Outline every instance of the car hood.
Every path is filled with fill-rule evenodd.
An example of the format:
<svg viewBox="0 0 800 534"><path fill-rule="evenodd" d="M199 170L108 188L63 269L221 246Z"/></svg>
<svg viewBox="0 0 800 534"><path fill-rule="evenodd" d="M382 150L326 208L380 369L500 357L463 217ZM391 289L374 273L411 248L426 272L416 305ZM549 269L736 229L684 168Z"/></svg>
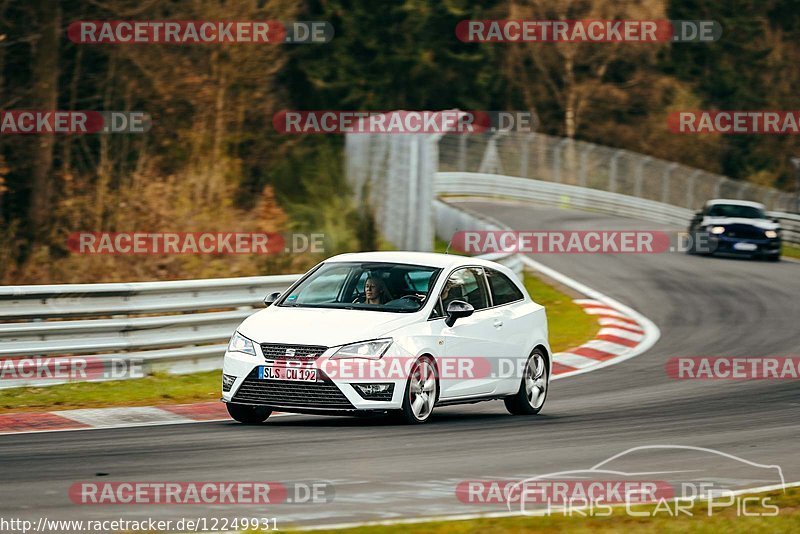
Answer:
<svg viewBox="0 0 800 534"><path fill-rule="evenodd" d="M707 226L714 226L716 225L723 226L735 224L740 224L753 226L765 230L776 230L781 226L772 220L766 219L741 218L721 217L711 217L705 216L702 222L702 225Z"/></svg>
<svg viewBox="0 0 800 534"><path fill-rule="evenodd" d="M396 313L360 310L349 310L314 308L301 308L272 306L249 317L237 328L240 333L258 343L270 343L325 346L330 347L382 337L388 333L399 328L419 321L419 312L411 313Z"/></svg>

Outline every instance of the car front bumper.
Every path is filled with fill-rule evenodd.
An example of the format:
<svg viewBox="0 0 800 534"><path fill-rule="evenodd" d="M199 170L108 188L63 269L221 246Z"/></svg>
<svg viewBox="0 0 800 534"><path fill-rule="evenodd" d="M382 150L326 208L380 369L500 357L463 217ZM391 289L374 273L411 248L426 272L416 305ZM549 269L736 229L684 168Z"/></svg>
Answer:
<svg viewBox="0 0 800 534"><path fill-rule="evenodd" d="M329 357L333 350L329 349L315 361L297 365L304 367L315 367L319 369L317 382L258 379L258 366L276 364L259 356L253 356L237 352L226 352L223 364L223 373L237 378L228 392L223 391L222 398L223 402L269 406L281 411L302 413L355 414L359 412L389 411L401 408L406 385L405 377L389 377L373 368L376 362L362 360L358 362L358 371L345 372L341 364L344 360L329 361ZM356 384L392 384L393 391L389 400L367 400L354 388Z"/></svg>
<svg viewBox="0 0 800 534"><path fill-rule="evenodd" d="M728 237L723 235L719 237L711 236L709 242L712 253L729 254L760 256L775 256L780 255L781 247L781 241L779 238L775 239L755 239Z"/></svg>

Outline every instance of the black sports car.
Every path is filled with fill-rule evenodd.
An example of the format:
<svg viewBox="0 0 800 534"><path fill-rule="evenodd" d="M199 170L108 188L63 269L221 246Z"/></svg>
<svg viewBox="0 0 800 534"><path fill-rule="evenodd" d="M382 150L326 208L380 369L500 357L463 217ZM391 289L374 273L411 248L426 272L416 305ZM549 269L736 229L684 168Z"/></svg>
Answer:
<svg viewBox="0 0 800 534"><path fill-rule="evenodd" d="M747 201L720 199L708 201L700 212L699 210L690 223L689 234L692 240L687 252L698 254L736 254L762 258L773 261L779 261L781 246L781 231L778 221L768 217L762 204Z"/></svg>

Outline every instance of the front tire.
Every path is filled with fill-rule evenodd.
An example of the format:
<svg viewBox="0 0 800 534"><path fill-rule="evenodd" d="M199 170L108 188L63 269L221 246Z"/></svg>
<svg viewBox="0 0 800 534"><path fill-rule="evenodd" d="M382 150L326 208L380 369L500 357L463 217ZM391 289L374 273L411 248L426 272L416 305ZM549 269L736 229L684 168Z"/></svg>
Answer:
<svg viewBox="0 0 800 534"><path fill-rule="evenodd" d="M526 363L518 392L504 399L505 406L512 415L534 415L540 412L545 402L549 383L549 369L547 360L542 351L537 348L531 354Z"/></svg>
<svg viewBox="0 0 800 534"><path fill-rule="evenodd" d="M258 424L263 422L271 415L272 410L266 407L246 405L230 403L226 403L226 407L230 416L235 420L244 424Z"/></svg>
<svg viewBox="0 0 800 534"><path fill-rule="evenodd" d="M402 408L400 413L402 421L409 424L419 424L424 423L429 419L438 398L438 372L432 359L424 356L417 360L411 370L405 389Z"/></svg>

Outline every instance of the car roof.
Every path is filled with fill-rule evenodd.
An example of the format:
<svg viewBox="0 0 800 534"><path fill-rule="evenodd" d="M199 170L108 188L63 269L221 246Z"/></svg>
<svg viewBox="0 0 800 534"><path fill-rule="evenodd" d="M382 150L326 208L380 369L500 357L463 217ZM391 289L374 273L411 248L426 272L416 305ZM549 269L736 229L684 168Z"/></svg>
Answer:
<svg viewBox="0 0 800 534"><path fill-rule="evenodd" d="M756 208L765 209L765 206L762 204L757 202L741 200L729 199L714 199L710 200L706 203L708 206L717 205L732 205L752 207Z"/></svg>
<svg viewBox="0 0 800 534"><path fill-rule="evenodd" d="M481 265L497 269L499 264L479 258L463 256L456 254L445 254L425 252L403 251L375 251L373 252L347 253L328 258L325 262L380 262L417 265L441 268L452 268L462 265Z"/></svg>

